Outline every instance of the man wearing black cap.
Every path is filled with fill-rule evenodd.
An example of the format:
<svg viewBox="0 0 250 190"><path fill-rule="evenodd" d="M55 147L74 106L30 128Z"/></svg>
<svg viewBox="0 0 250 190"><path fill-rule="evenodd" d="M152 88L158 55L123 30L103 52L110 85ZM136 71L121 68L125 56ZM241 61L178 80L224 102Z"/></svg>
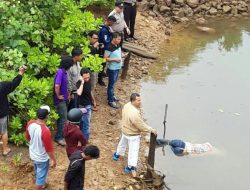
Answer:
<svg viewBox="0 0 250 190"><path fill-rule="evenodd" d="M49 129L46 125L46 123L50 110L49 106L41 106L37 111L37 120L32 120L27 124L26 131L26 138L29 143L29 151L30 157L34 164L35 175L36 179L36 184L35 189L37 190L41 190L41 189L46 187L47 186L46 182L48 174L50 162L51 162L51 167L55 167L56 165L56 160L54 154L53 145L51 137L51 133Z"/></svg>
<svg viewBox="0 0 250 190"><path fill-rule="evenodd" d="M125 39L128 39L130 37L136 40L137 40L134 35L135 23L137 11L137 7L136 2L140 2L143 0L124 0L124 15L125 21L130 30L130 34L125 33Z"/></svg>

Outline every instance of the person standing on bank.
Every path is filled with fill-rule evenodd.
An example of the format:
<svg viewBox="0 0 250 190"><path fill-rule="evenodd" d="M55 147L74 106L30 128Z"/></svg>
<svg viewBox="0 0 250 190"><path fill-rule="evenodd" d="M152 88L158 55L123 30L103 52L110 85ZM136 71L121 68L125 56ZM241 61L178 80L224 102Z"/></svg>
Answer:
<svg viewBox="0 0 250 190"><path fill-rule="evenodd" d="M91 112L92 104L95 105L94 99L93 99L91 91L90 72L90 70L86 68L82 68L80 72L81 77L79 81L77 83L77 91L79 102L79 108L85 108L87 112L82 116L80 123L80 128L86 140L88 141L90 133L90 128Z"/></svg>
<svg viewBox="0 0 250 190"><path fill-rule="evenodd" d="M138 160L140 141L140 137L142 132L150 133L150 132L155 134L156 135L157 135L156 130L150 127L144 122L139 109L141 105L141 98L139 94L137 93L132 93L130 97L130 102L124 105L124 107L122 111L122 120L121 124L122 130L122 136L117 148L116 152L113 155L113 160L118 161L119 157L125 155L126 148L128 143L129 148L128 155L128 164L124 171L126 172L124 173L132 173L133 176L136 176L136 169Z"/></svg>
<svg viewBox="0 0 250 190"><path fill-rule="evenodd" d="M92 145L88 145L83 151L77 151L72 154L69 159L70 159L70 163L67 171L64 178L64 190L84 190L85 167L85 161L91 160L94 159L98 159L100 155L100 151L98 147Z"/></svg>
<svg viewBox="0 0 250 190"><path fill-rule="evenodd" d="M135 25L137 10L137 6L136 1L140 2L143 0L124 0L124 18L126 23L130 30L130 35L126 33L126 30L125 33L125 40L130 39L128 38L133 38L134 40L138 40L137 39L134 35Z"/></svg>
<svg viewBox="0 0 250 190"><path fill-rule="evenodd" d="M130 35L130 31L125 21L124 16L123 9L124 11L124 3L121 1L117 1L115 4L115 9L108 15L110 16L114 16L116 19L116 21L111 27L114 32L116 32L120 33L122 38L120 46L122 46L123 41L124 37L124 29L128 35Z"/></svg>
<svg viewBox="0 0 250 190"><path fill-rule="evenodd" d="M108 47L106 49L104 55L104 60L105 58L108 65L107 76L108 74L108 86L107 91L108 101L108 105L113 108L118 109L116 102L119 101L114 95L114 93L115 85L118 79L120 68L121 70L122 64L122 53L120 45L121 41L121 34L117 32L116 31L113 35L112 41Z"/></svg>
<svg viewBox="0 0 250 190"><path fill-rule="evenodd" d="M80 63L82 59L82 55L83 53L81 48L79 47L74 47L72 51L73 64L68 71L68 82L69 80L68 90L71 94L71 100L68 107L68 111L73 108L77 108L78 107L77 96L76 89L77 91L76 84L80 77L80 72L81 68Z"/></svg>
<svg viewBox="0 0 250 190"><path fill-rule="evenodd" d="M65 122L67 119L67 106L69 102L69 98L70 98L68 90L68 79L67 72L73 64L73 58L69 56L65 56L67 57L63 57L61 61L60 66L55 75L54 82L54 103L56 107L59 117L57 121L57 131L54 138L55 142L62 146L65 146L65 142L63 138L63 129Z"/></svg>
<svg viewBox="0 0 250 190"><path fill-rule="evenodd" d="M8 132L7 128L8 124L9 104L8 98L7 96L17 88L21 82L23 74L24 74L26 68L25 66L21 66L19 69L19 72L17 76L11 81L1 81L0 84L0 136L2 137L3 145L3 156L7 156L10 152L11 150L8 146Z"/></svg>
<svg viewBox="0 0 250 190"><path fill-rule="evenodd" d="M87 143L86 139L84 138L83 134L80 129L79 124L83 114L87 112L86 109L82 108L83 111L80 111L82 110L78 108L74 108L69 111L67 116L68 120L65 125L64 128L64 136L66 143L66 150L68 157L70 157L72 153L73 153L78 150L83 150Z"/></svg>
<svg viewBox="0 0 250 190"><path fill-rule="evenodd" d="M91 51L90 54L92 55L96 55L100 56L101 52L104 47L104 45L99 43L98 41L99 39L98 32L94 31L93 31L89 33L90 42L90 46L89 47ZM92 96L94 99L94 103L95 101L96 103L94 94L97 82L98 73L94 71L91 71L91 75L90 79L91 83L91 90ZM98 111L96 104L94 104L92 110L94 111Z"/></svg>
<svg viewBox="0 0 250 190"><path fill-rule="evenodd" d="M26 138L29 143L29 151L30 157L34 164L35 175L36 179L36 185L35 189L38 190L44 189L48 186L46 182L48 174L50 163L51 161L51 167L55 167L56 165L56 160L54 154L53 145L51 137L51 133L49 129L46 125L46 123L50 110L49 106L41 106L37 111L37 120L30 120L26 127Z"/></svg>
<svg viewBox="0 0 250 190"><path fill-rule="evenodd" d="M112 40L112 36L113 32L111 28L112 25L116 22L116 18L113 16L109 16L106 20L104 24L102 25L98 35L99 37L99 43L104 45L103 51L101 51L100 57L103 57L104 55L105 48L110 44ZM103 68L101 72L99 72L98 77L98 84L102 86L106 86L106 85L103 80L103 78L107 76L105 72L104 71L106 66L106 62L105 62L102 64Z"/></svg>

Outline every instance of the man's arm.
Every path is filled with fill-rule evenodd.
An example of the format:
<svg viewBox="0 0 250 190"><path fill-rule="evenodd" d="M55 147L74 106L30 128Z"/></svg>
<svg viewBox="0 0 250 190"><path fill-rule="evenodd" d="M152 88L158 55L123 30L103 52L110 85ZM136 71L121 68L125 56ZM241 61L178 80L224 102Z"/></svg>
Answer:
<svg viewBox="0 0 250 190"><path fill-rule="evenodd" d="M55 87L55 93L58 99L60 100L64 100L64 96L60 94L60 85L56 84Z"/></svg>
<svg viewBox="0 0 250 190"><path fill-rule="evenodd" d="M139 114L135 114L133 118L134 119L131 119L132 122L136 128L137 128L142 132L147 132L154 133L156 136L156 130L146 124L143 120L140 114L138 113Z"/></svg>
<svg viewBox="0 0 250 190"><path fill-rule="evenodd" d="M73 180L72 179L76 178L78 173L80 172L78 171L82 169L81 168L78 162L80 161L77 162L72 164L70 162L70 165L65 175L64 180L64 190L66 189L67 190L68 188L69 183Z"/></svg>
<svg viewBox="0 0 250 190"><path fill-rule="evenodd" d="M78 80L77 85L77 95L80 96L82 95L84 83L84 79L82 77L80 83Z"/></svg>
<svg viewBox="0 0 250 190"><path fill-rule="evenodd" d="M51 134L49 130L50 129L48 129L44 126L42 126L42 141L45 149L50 158L51 162L51 167L56 167L56 160L54 155L54 151L53 144L51 138Z"/></svg>
<svg viewBox="0 0 250 190"><path fill-rule="evenodd" d="M25 67L23 66L22 66L19 68L19 72L17 76L10 82L3 83L3 91L2 93L6 94L6 95L14 91L19 85L21 83L22 77L25 71Z"/></svg>
<svg viewBox="0 0 250 190"><path fill-rule="evenodd" d="M109 58L110 53L109 55L108 51L105 51L104 56L104 60L105 58L107 62L115 62L120 63L121 61L121 59L113 58Z"/></svg>

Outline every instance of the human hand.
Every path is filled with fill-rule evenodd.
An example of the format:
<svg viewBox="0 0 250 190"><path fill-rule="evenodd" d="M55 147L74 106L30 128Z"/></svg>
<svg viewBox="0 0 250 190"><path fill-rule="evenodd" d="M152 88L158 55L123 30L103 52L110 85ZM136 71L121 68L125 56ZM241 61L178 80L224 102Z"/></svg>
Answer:
<svg viewBox="0 0 250 190"><path fill-rule="evenodd" d="M151 132L152 133L156 136L157 136L157 132L156 129L152 129Z"/></svg>
<svg viewBox="0 0 250 190"><path fill-rule="evenodd" d="M99 49L99 42L97 42L93 44L93 47Z"/></svg>
<svg viewBox="0 0 250 190"><path fill-rule="evenodd" d="M51 168L55 168L57 164L56 165L56 160L51 160L51 165L50 163Z"/></svg>
<svg viewBox="0 0 250 190"><path fill-rule="evenodd" d="M25 65L22 65L19 69L19 74L21 75L25 74L24 73L27 68Z"/></svg>
<svg viewBox="0 0 250 190"><path fill-rule="evenodd" d="M59 95L57 98L60 100L64 100L64 96L63 95Z"/></svg>
<svg viewBox="0 0 250 190"><path fill-rule="evenodd" d="M131 33L129 28L127 26L126 31L129 36Z"/></svg>

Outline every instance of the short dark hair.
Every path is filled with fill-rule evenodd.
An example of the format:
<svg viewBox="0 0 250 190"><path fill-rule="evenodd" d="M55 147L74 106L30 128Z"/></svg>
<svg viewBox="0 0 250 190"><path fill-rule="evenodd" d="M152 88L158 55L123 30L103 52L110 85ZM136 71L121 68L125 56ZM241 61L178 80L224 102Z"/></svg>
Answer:
<svg viewBox="0 0 250 190"><path fill-rule="evenodd" d="M114 32L112 35L112 39L116 38L121 37L121 34L118 32Z"/></svg>
<svg viewBox="0 0 250 190"><path fill-rule="evenodd" d="M132 102L136 100L136 97L140 97L140 94L136 93L132 93L130 97L130 101Z"/></svg>
<svg viewBox="0 0 250 190"><path fill-rule="evenodd" d="M93 37L93 35L97 35L98 37L98 32L96 31L91 31L88 35L90 36L88 37Z"/></svg>
<svg viewBox="0 0 250 190"><path fill-rule="evenodd" d="M64 56L63 58L62 56L61 62L59 68L64 68L62 69L68 70L73 64L73 58L70 56Z"/></svg>
<svg viewBox="0 0 250 190"><path fill-rule="evenodd" d="M39 108L37 111L37 118L43 120L47 117L49 113L48 110Z"/></svg>
<svg viewBox="0 0 250 190"><path fill-rule="evenodd" d="M82 55L83 52L81 48L79 47L74 47L71 54L72 56L73 57Z"/></svg>
<svg viewBox="0 0 250 190"><path fill-rule="evenodd" d="M86 147L83 151L83 152L86 156L90 156L91 158L95 159L99 158L100 154L100 151L98 147L93 145L90 145L86 146Z"/></svg>
<svg viewBox="0 0 250 190"><path fill-rule="evenodd" d="M107 20L115 23L117 21L115 17L112 15L110 16L108 16Z"/></svg>
<svg viewBox="0 0 250 190"><path fill-rule="evenodd" d="M90 75L90 70L87 68L82 68L80 72L81 77L84 73L85 74L89 73Z"/></svg>

